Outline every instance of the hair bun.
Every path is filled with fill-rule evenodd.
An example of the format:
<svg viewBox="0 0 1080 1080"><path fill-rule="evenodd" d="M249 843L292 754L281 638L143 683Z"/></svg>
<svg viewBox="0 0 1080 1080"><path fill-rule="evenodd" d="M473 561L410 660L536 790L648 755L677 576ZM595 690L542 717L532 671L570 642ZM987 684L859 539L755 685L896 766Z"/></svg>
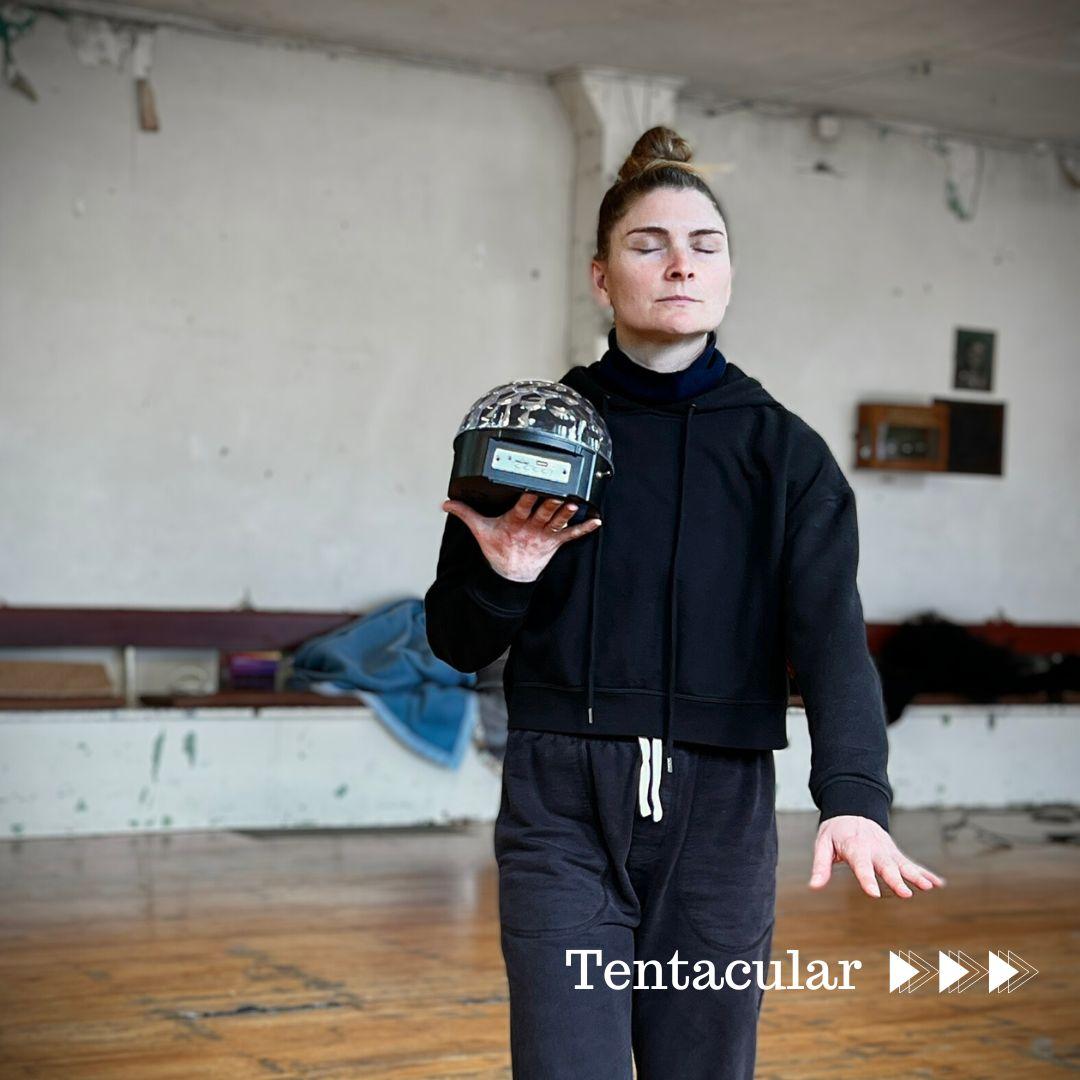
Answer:
<svg viewBox="0 0 1080 1080"><path fill-rule="evenodd" d="M692 158L692 152L688 143L672 129L664 126L655 126L640 136L618 172L618 182L623 183L630 181L657 165L671 163L688 164Z"/></svg>

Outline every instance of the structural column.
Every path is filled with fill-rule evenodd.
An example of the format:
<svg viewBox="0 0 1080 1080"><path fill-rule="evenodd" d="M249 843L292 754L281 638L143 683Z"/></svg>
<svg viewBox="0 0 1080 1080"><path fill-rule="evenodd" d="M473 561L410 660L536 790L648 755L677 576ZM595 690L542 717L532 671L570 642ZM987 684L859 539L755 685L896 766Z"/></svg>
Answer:
<svg viewBox="0 0 1080 1080"><path fill-rule="evenodd" d="M612 321L612 310L602 308L592 297L590 266L595 249L597 217L603 195L615 180L620 166L639 136L655 124L674 126L677 93L685 79L634 75L612 69L581 68L558 72L551 80L569 116L575 140L575 164L570 279L569 360L571 365L587 365L600 358L606 347L606 336Z"/></svg>

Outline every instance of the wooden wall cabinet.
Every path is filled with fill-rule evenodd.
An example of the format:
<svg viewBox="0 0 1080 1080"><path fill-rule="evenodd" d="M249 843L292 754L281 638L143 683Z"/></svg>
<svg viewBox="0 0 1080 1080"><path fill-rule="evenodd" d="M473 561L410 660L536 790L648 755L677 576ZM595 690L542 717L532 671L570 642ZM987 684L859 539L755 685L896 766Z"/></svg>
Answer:
<svg viewBox="0 0 1080 1080"><path fill-rule="evenodd" d="M856 439L856 468L892 471L964 473L1003 476L1005 405L1000 402L980 402L935 398L931 404L903 404L868 402L859 405Z"/></svg>
<svg viewBox="0 0 1080 1080"><path fill-rule="evenodd" d="M913 471L947 471L949 444L949 408L944 405L903 405L883 403L864 403L859 405L856 456L856 468Z"/></svg>

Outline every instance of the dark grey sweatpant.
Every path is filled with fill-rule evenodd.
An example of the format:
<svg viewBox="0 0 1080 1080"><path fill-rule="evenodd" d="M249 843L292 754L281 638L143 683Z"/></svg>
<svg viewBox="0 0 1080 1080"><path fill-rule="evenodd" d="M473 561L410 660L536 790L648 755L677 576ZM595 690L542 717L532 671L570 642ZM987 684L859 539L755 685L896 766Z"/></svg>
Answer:
<svg viewBox="0 0 1080 1080"><path fill-rule="evenodd" d="M494 845L498 865L501 941L510 990L510 1036L514 1080L631 1080L631 1047L639 1080L752 1080L762 993L752 978L748 989L675 989L669 961L677 949L682 979L694 978L696 961L711 961L719 978L732 960L760 960L767 974L774 919L777 848L773 752L674 744L673 773L662 772L662 820L641 817L638 807L639 746L636 739L590 737L514 729L509 732ZM592 989L574 989L581 980L581 959L567 966L566 950L601 949L602 959L585 967ZM611 990L600 968L617 959L629 964L629 987ZM652 964L645 979L636 979L634 960L659 960L663 978ZM668 989L634 989L635 981L664 984ZM739 968L737 981L747 981L746 969Z"/></svg>

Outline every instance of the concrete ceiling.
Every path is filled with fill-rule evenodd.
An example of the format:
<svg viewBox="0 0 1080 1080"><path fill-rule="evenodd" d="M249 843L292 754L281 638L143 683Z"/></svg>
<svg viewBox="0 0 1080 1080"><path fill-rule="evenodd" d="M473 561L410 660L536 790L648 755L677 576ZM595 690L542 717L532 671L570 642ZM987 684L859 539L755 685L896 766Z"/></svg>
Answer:
<svg viewBox="0 0 1080 1080"><path fill-rule="evenodd" d="M189 25L276 35L326 44L540 76L573 66L596 66L686 78L682 95L721 108L746 100L846 111L937 127L947 132L1080 144L1080 0L677 0L367 0L136 0L117 5L104 0L69 7L188 20Z"/></svg>

